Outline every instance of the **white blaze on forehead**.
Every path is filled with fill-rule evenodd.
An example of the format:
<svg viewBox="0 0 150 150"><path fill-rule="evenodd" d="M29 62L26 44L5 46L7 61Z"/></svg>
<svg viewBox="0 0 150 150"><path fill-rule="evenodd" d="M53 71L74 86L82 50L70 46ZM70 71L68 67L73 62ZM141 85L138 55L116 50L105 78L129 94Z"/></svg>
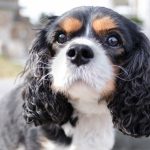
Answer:
<svg viewBox="0 0 150 150"><path fill-rule="evenodd" d="M67 92L68 90L69 89L79 81L89 87L88 89L92 89L97 92L100 93L101 91L106 85L110 81L114 79L114 75L113 70L111 63L109 59L106 55L104 50L101 45L100 45L91 39L83 38L76 38L71 41L62 49L60 51L53 60L51 64L51 74L53 77L53 83L52 85L54 89ZM94 57L88 64L77 67L73 64L67 60L66 53L71 45L75 45L73 44L80 44L89 46L93 51L94 53ZM82 92L82 89L78 89L81 90Z"/></svg>

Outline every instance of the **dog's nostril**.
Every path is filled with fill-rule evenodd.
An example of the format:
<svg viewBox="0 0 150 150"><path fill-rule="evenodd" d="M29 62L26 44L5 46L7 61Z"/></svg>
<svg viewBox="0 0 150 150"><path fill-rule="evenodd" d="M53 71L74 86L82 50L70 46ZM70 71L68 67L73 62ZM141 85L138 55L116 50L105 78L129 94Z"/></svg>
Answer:
<svg viewBox="0 0 150 150"><path fill-rule="evenodd" d="M94 57L94 55L92 51L88 49L82 49L81 54L82 57L86 59L90 59Z"/></svg>
<svg viewBox="0 0 150 150"><path fill-rule="evenodd" d="M75 49L71 49L67 52L67 56L71 58L75 57L76 53Z"/></svg>

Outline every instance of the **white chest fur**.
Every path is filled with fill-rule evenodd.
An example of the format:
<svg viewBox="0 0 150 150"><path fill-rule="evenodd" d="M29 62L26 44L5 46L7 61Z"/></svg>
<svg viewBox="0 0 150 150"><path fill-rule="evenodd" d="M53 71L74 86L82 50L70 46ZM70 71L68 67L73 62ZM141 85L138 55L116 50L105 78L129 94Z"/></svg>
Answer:
<svg viewBox="0 0 150 150"><path fill-rule="evenodd" d="M107 110L106 105L103 105L103 106L106 111L102 113L97 115L95 114L90 115L80 114L79 117L79 121L76 127L73 132L73 142L71 148L71 150L110 150L112 147L114 143L114 132L110 114L109 113L108 108Z"/></svg>

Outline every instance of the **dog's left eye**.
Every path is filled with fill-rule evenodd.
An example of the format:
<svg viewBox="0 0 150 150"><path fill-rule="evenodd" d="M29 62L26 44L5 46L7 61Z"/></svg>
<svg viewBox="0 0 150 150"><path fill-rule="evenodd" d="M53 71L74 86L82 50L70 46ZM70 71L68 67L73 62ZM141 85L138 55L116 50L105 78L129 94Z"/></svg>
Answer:
<svg viewBox="0 0 150 150"><path fill-rule="evenodd" d="M119 37L115 35L111 35L107 37L106 42L109 46L114 47L120 46L121 45L121 41Z"/></svg>
<svg viewBox="0 0 150 150"><path fill-rule="evenodd" d="M67 40L67 35L63 34L65 33L61 33L57 35L56 40L58 43L62 44L66 42Z"/></svg>

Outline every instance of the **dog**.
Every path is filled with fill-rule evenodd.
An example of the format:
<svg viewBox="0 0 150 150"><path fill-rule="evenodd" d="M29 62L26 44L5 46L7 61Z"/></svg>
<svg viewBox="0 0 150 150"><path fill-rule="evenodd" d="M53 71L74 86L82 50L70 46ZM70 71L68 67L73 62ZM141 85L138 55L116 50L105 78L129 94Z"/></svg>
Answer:
<svg viewBox="0 0 150 150"><path fill-rule="evenodd" d="M0 150L15 150L17 149L32 150L110 150L113 148L115 135L114 130L114 126L125 134L135 137L150 136L150 55L150 43L148 39L136 24L110 9L102 7L94 7L88 6L75 8L67 12L60 16L53 16L49 17L47 23L39 30L31 47L29 58L25 67L23 76L24 81L15 89L9 94L1 100L0 109Z"/></svg>

